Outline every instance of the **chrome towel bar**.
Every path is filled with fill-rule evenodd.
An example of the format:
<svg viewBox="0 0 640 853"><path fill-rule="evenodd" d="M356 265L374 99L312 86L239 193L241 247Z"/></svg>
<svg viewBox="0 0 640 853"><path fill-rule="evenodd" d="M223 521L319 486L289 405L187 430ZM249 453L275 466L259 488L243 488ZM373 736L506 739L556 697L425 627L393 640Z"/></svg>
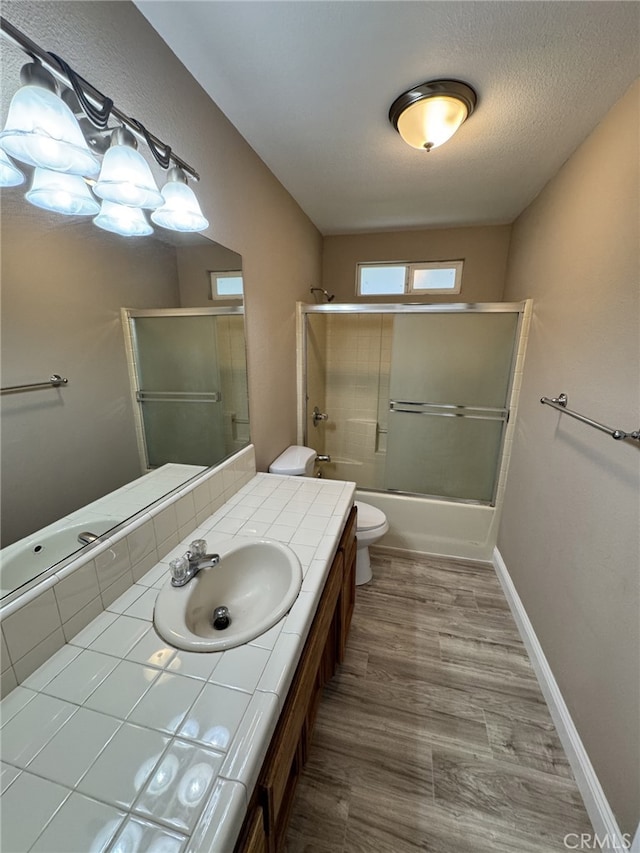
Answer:
<svg viewBox="0 0 640 853"><path fill-rule="evenodd" d="M548 405L562 413L570 416L594 428L611 435L614 439L619 440L630 438L636 440L640 440L640 430L636 430L632 432L627 432L607 426L578 413L567 408L568 397L565 393L561 393L558 397L551 398L543 397L539 400L543 405Z"/></svg>
<svg viewBox="0 0 640 853"><path fill-rule="evenodd" d="M68 379L64 378L57 374L53 374L47 381L43 382L19 385L5 387L0 389L0 393L14 393L24 391L63 386L68 384Z"/></svg>

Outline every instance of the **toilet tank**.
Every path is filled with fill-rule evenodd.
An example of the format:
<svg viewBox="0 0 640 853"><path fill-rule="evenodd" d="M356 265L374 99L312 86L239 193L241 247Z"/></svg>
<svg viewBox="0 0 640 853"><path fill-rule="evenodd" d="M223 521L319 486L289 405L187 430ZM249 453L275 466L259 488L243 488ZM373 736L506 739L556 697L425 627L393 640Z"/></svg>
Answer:
<svg viewBox="0 0 640 853"><path fill-rule="evenodd" d="M313 472L316 455L316 451L310 448L303 446L289 446L285 451L276 458L269 468L270 473L293 476L312 476Z"/></svg>

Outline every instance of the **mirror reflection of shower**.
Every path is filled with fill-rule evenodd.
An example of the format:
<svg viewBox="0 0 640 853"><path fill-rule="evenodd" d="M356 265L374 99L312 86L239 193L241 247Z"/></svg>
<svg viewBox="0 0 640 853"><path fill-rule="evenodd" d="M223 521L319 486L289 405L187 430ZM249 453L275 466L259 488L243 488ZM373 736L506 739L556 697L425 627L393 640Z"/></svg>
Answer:
<svg viewBox="0 0 640 853"><path fill-rule="evenodd" d="M323 296L315 296L317 303L323 303L323 297L327 303L331 303L335 299L335 294L329 294L327 290L317 287L311 287L309 291L313 294L317 292L323 295Z"/></svg>

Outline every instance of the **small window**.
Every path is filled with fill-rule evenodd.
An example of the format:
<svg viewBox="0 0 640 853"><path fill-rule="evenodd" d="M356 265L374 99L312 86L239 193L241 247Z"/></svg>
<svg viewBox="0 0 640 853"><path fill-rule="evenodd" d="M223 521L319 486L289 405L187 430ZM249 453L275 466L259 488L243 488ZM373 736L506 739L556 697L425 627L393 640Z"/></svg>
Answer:
<svg viewBox="0 0 640 853"><path fill-rule="evenodd" d="M211 286L211 299L241 299L243 296L243 279L241 271L209 271Z"/></svg>
<svg viewBox="0 0 640 853"><path fill-rule="evenodd" d="M463 261L425 262L401 264L396 263L378 264L357 264L357 295L362 296L379 296L388 295L393 296L431 294L455 294L460 293Z"/></svg>
<svg viewBox="0 0 640 853"><path fill-rule="evenodd" d="M364 296L377 295L400 295L406 293L406 277L407 271L406 266L389 265L371 266L360 265L359 288L359 294Z"/></svg>

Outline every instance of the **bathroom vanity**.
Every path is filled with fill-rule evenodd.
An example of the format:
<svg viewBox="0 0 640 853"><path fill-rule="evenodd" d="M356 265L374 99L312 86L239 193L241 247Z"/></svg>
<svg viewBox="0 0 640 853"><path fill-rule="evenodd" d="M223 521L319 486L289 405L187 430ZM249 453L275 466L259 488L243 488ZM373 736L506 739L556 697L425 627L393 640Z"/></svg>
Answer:
<svg viewBox="0 0 640 853"><path fill-rule="evenodd" d="M336 666L344 660L346 643L355 601L356 529L356 511L354 507L350 513L334 559L288 695L250 801L245 821L235 849L236 853L277 853L284 841L296 784L307 759L315 718L323 687L334 674Z"/></svg>
<svg viewBox="0 0 640 853"><path fill-rule="evenodd" d="M132 585L30 675L2 700L2 847L18 851L121 850L170 853L276 851L282 846L297 779L305 762L322 688L343 658L355 594L355 484L247 472L239 466L239 486L211 515L203 516L168 549L155 564L148 564ZM285 543L298 557L303 573L302 588L291 610L272 629L242 646L208 654L177 650L162 641L152 625L157 593L168 583L170 559L184 552L192 538L205 537L212 549L225 538L265 539ZM68 579L63 575L42 593L3 623L3 636L15 645L17 631L30 630L53 598ZM245 466L249 455L225 464L210 476L229 480L233 465ZM146 524L158 529L172 507L163 506ZM100 554L121 553L111 541ZM84 580L90 569L79 569Z"/></svg>

